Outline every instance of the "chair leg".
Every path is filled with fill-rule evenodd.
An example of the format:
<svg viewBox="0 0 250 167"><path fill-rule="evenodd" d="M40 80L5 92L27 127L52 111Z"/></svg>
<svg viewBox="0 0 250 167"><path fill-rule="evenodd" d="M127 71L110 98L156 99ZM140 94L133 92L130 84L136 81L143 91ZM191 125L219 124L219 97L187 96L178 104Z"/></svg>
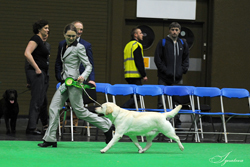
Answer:
<svg viewBox="0 0 250 167"><path fill-rule="evenodd" d="M225 117L226 116L222 115L223 121L223 127L224 131L225 143L228 143L227 135L226 126Z"/></svg>
<svg viewBox="0 0 250 167"><path fill-rule="evenodd" d="M195 137L195 141L198 142L196 141L200 142L200 140L197 126L195 118L195 114L194 116L192 116L194 124L195 128L194 126L196 134Z"/></svg>
<svg viewBox="0 0 250 167"><path fill-rule="evenodd" d="M225 143L228 143L227 134L226 127L226 123L224 115L223 114L221 118L222 122L219 132L220 131L221 133L223 128L224 133ZM218 137L217 141L219 142L222 141L222 134L219 134Z"/></svg>
<svg viewBox="0 0 250 167"><path fill-rule="evenodd" d="M87 134L89 138L90 136L90 129L89 122L87 122L87 128L86 126L87 130Z"/></svg>
<svg viewBox="0 0 250 167"><path fill-rule="evenodd" d="M192 128L194 125L195 132L197 132L193 134L192 137L192 142L194 139L196 143L197 141L200 142L199 134L196 121L196 115L191 115L190 114L192 123L189 129L190 132ZM186 142L189 136L189 133L187 133L186 138Z"/></svg>
<svg viewBox="0 0 250 167"><path fill-rule="evenodd" d="M198 114L200 124L201 138L204 139L203 129L202 120L201 116L199 115Z"/></svg>
<svg viewBox="0 0 250 167"><path fill-rule="evenodd" d="M144 137L142 135L141 138L142 142L144 142Z"/></svg>
<svg viewBox="0 0 250 167"><path fill-rule="evenodd" d="M71 107L70 108L70 112L71 126L71 140L74 141L73 132L73 111Z"/></svg>

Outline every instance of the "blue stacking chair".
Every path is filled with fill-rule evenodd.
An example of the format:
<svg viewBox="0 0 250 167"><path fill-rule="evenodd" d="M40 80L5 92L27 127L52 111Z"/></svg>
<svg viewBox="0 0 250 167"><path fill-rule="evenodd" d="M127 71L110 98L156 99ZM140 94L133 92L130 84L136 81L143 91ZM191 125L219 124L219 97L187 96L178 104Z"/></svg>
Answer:
<svg viewBox="0 0 250 167"><path fill-rule="evenodd" d="M165 94L168 98L168 103L170 108L174 108L176 106L173 106L173 99L172 101L173 96L187 96L189 97L189 101L192 109L190 110L185 110L181 109L179 113L190 113L188 114L193 113L191 114L195 113L195 108L193 102L194 102L193 97L193 91L195 87L193 86L165 86L163 90L164 96Z"/></svg>
<svg viewBox="0 0 250 167"><path fill-rule="evenodd" d="M138 85L132 84L114 84L114 86L122 86L126 87L126 86L130 87L131 86L136 87Z"/></svg>
<svg viewBox="0 0 250 167"><path fill-rule="evenodd" d="M226 121L225 124L234 117L240 116L245 117L250 117L249 108L250 110L250 101L249 92L247 89L241 88L222 88L221 91L221 107L222 113L223 111L225 115L229 116ZM232 100L235 99L234 101L236 101L236 99L243 101L244 100L246 101L245 105L245 109L247 109L248 113L242 113L232 112L228 112L229 108L225 111L225 107L227 107L224 103L225 98L230 99L230 103L232 103ZM231 132L227 132L227 134L233 134L242 135L246 135L246 139L248 134L249 136L250 134L248 133L241 133ZM239 108L239 110L243 110L244 109L242 105L242 108ZM237 102L239 102L238 100Z"/></svg>
<svg viewBox="0 0 250 167"><path fill-rule="evenodd" d="M127 84L119 84L115 85L111 85L106 87L105 92L106 96L110 95L112 96L112 100L116 105L116 96L132 96L130 95L134 96L134 87L137 85ZM136 105L137 105L136 100L136 98L134 98L135 104ZM131 110L136 110L134 109L128 109ZM109 101L107 98L107 102ZM136 107L137 108L139 106L136 106Z"/></svg>
<svg viewBox="0 0 250 167"><path fill-rule="evenodd" d="M147 111L163 112L167 112L166 104L164 103L163 104L163 109L156 109L150 108L146 108L144 97L147 96L160 96L164 102L165 100L163 93L163 85L140 85L142 86L137 86L135 89L135 95L139 95L140 99L140 104L141 108L136 110Z"/></svg>
<svg viewBox="0 0 250 167"><path fill-rule="evenodd" d="M96 92L99 93L103 93L105 96L106 101L108 101L108 97L105 93L106 87L112 85L109 83L96 83Z"/></svg>
<svg viewBox="0 0 250 167"><path fill-rule="evenodd" d="M134 90L137 85L135 84L115 84L112 86L117 86L121 88L124 87L122 88L126 89L126 87L133 87ZM123 108L126 109L136 111L137 111L137 108ZM136 97L134 97L134 94L131 94L131 98L132 96L135 100ZM127 91L122 91L125 92Z"/></svg>
<svg viewBox="0 0 250 167"><path fill-rule="evenodd" d="M204 138L204 135L202 134L224 134L225 140L226 142L227 140L227 133L225 123L225 119L224 112L216 112L208 111L210 112L204 111L201 108L200 98L211 98L215 99L216 98L220 101L221 91L219 88L215 87L195 87L193 93L194 97L198 98L197 99L197 104L199 117L200 125L201 137ZM212 131L214 132L204 132L203 129L202 125L202 121L201 117L203 116L220 116L222 122L223 130L225 132L215 132L215 130ZM213 121L212 123L213 128L214 130Z"/></svg>
<svg viewBox="0 0 250 167"><path fill-rule="evenodd" d="M200 142L198 131L198 130L195 117L197 112L195 109L193 97L193 93L194 87L192 86L165 86L164 89L163 93L168 97L168 101L170 109L172 109L176 106L173 106L172 99L173 96L188 96L190 101L191 109L181 109L179 112L179 114L187 114L191 116L192 124L193 126L194 124L194 130L193 132L191 131L192 125L189 129L189 131L181 131L183 132L178 131L178 133L190 133L195 134L195 141L198 142L196 141ZM173 122L173 127L174 125L174 120Z"/></svg>

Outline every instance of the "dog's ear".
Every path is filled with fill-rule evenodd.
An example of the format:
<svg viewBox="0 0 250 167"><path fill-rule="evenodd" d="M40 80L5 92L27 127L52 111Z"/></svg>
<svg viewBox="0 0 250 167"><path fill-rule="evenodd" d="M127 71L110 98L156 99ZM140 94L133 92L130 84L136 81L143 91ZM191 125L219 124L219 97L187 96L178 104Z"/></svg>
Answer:
<svg viewBox="0 0 250 167"><path fill-rule="evenodd" d="M108 115L112 113L113 111L112 107L108 105L107 104L106 113L104 114Z"/></svg>

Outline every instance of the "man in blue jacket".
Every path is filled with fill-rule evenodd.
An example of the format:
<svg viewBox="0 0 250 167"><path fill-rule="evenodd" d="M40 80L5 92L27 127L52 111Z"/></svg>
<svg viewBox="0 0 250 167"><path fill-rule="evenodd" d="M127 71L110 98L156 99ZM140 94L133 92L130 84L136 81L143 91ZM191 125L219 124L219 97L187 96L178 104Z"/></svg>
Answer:
<svg viewBox="0 0 250 167"><path fill-rule="evenodd" d="M77 39L76 39L80 44L84 45L85 49L86 49L86 53L90 62L92 65L92 70L89 76L89 80L88 83L92 84L95 86L96 86L95 81L94 64L92 51L91 44L88 42L82 39L81 36L83 32L83 23L79 21L75 21L71 23L76 27L77 31ZM65 42L65 40L64 40L60 42L58 48L58 52L56 61L55 66L55 75L58 82L62 82L62 78L61 74L62 70L62 63L60 55L62 48L62 47ZM78 119L74 113L73 118L73 122L74 126L78 126ZM79 70L81 74L84 70L85 70L83 65L81 64ZM75 127L74 130L75 132Z"/></svg>

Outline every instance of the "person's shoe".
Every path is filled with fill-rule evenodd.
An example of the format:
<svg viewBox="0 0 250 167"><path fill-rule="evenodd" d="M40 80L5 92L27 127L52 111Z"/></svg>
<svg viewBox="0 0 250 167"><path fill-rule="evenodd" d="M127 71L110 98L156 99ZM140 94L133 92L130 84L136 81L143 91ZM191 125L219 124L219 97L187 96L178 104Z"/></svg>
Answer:
<svg viewBox="0 0 250 167"><path fill-rule="evenodd" d="M57 147L57 142L48 142L44 141L44 142L37 145L40 147L47 147L52 146L53 147Z"/></svg>
<svg viewBox="0 0 250 167"><path fill-rule="evenodd" d="M39 135L43 134L42 133L41 131L37 129L33 130L26 129L26 134Z"/></svg>
<svg viewBox="0 0 250 167"><path fill-rule="evenodd" d="M108 131L104 133L104 134L106 138L105 141L107 145L111 140L113 137L113 132L115 129L114 125L112 125Z"/></svg>

